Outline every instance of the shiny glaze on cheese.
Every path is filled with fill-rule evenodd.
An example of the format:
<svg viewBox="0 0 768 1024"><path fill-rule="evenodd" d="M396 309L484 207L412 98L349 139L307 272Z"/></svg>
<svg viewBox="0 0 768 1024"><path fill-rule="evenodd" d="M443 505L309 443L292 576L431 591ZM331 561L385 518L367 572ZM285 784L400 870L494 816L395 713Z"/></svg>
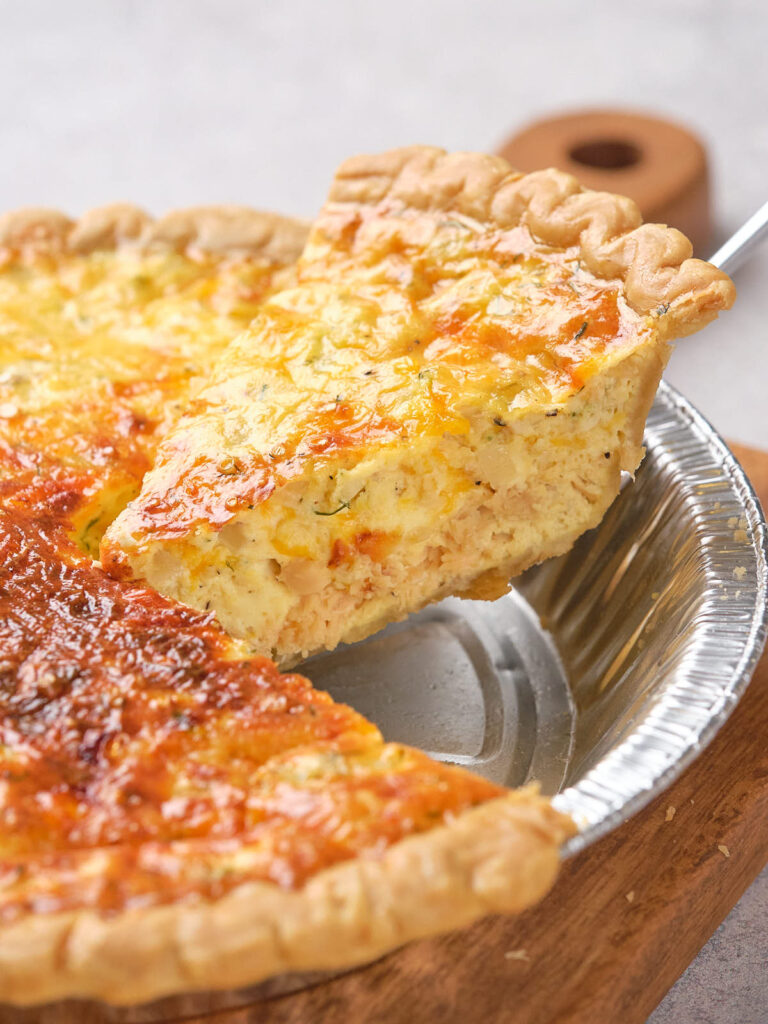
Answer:
<svg viewBox="0 0 768 1024"><path fill-rule="evenodd" d="M245 657L212 620L146 590L118 583L93 566L50 522L41 526L30 516L0 511L0 737L0 916L10 917L25 909L44 912L84 905L110 909L193 896L215 896L248 879L267 879L292 888L323 867L357 855L373 855L405 835L421 831L502 790L461 770L436 764L414 750L383 742L377 730L349 707L335 703L299 675L281 675L267 659Z"/></svg>

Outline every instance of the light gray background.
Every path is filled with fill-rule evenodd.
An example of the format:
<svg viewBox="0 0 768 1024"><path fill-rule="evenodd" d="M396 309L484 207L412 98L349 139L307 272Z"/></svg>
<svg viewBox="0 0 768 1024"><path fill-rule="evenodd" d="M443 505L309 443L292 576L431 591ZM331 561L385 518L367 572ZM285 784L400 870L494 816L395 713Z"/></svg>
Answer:
<svg viewBox="0 0 768 1024"><path fill-rule="evenodd" d="M280 3L234 0L0 0L0 209L29 204L56 206L73 213L119 198L135 200L155 212L188 203L234 201L310 216L321 203L336 162L351 153L427 141L451 148L492 149L521 124L544 113L585 105L624 105L670 115L696 128L711 147L719 234L730 234L768 195L768 0L598 0L444 0L284 0ZM667 374L726 436L768 448L768 246L737 278L741 298L732 312L701 335L681 343ZM763 923L768 917L768 887L764 878L656 1014L652 1024L759 1024L768 1020L768 946Z"/></svg>

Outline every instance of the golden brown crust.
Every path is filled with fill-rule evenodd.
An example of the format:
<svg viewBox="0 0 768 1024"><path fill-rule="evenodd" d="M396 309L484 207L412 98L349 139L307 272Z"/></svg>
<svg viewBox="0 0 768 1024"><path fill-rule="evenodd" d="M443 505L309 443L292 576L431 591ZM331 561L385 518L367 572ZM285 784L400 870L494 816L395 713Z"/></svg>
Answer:
<svg viewBox="0 0 768 1024"><path fill-rule="evenodd" d="M180 249L196 249L215 254L226 253L247 255L256 251L268 258L285 262L297 259L301 252L309 230L308 222L234 205L217 205L196 207L172 212L155 221L145 238L147 246L173 247Z"/></svg>
<svg viewBox="0 0 768 1024"><path fill-rule="evenodd" d="M58 211L44 208L25 208L0 215L0 260L16 253L34 254L71 252L82 253L128 246L143 250L172 248L181 251L240 256L257 255L278 262L288 262L299 259L310 225L302 220L234 205L201 206L171 212L156 220L139 208L129 203L116 203L88 211L75 221Z"/></svg>
<svg viewBox="0 0 768 1024"><path fill-rule="evenodd" d="M32 251L62 251L66 246L68 237L74 226L74 222L64 214L53 209L30 207L8 212L0 216L0 256L17 250Z"/></svg>
<svg viewBox="0 0 768 1024"><path fill-rule="evenodd" d="M3 928L0 949L0 991L3 999L23 1005L69 996L90 996L116 1003L137 1003L178 991L242 986L284 971L324 969L365 962L408 941L463 926L490 912L519 912L545 895L557 872L559 846L576 828L530 787L479 806L438 829L400 841L379 858L348 861L320 872L299 891L291 892L267 883L246 883L216 901L133 909L108 918L90 910L28 917Z"/></svg>
<svg viewBox="0 0 768 1024"><path fill-rule="evenodd" d="M128 243L137 243L152 226L152 218L140 208L128 203L117 203L89 210L75 223L67 238L68 248L74 251L85 253L97 250L114 249Z"/></svg>
<svg viewBox="0 0 768 1024"><path fill-rule="evenodd" d="M439 148L413 146L378 155L353 157L340 166L329 197L332 204L369 205L392 200L412 210L437 211L463 215L506 230L522 224L543 245L566 249L576 246L587 269L598 278L621 280L628 304L640 314L657 314L660 339L667 341L699 330L735 300L735 288L726 274L704 261L691 258L691 242L676 229L656 224L643 224L636 204L626 197L583 189L572 175L551 169L521 175L502 158L474 153L447 153Z"/></svg>

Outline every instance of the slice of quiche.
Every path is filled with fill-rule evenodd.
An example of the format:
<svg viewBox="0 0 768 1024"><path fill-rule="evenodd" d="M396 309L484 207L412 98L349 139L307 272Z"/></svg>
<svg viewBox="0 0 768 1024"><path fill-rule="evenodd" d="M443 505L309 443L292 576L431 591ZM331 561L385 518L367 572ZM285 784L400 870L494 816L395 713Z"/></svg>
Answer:
<svg viewBox="0 0 768 1024"><path fill-rule="evenodd" d="M619 489L621 471L634 471L642 456L643 427L673 339L698 329L732 303L735 289L723 272L690 257L690 244L678 231L641 223L636 206L626 198L582 190L573 177L551 170L520 176L499 158L416 147L350 160L341 166L298 267L295 285L269 298L247 331L227 348L185 417L166 437L138 496L107 531L101 558L111 572L136 577L196 608L213 610L227 630L284 663L362 636L448 593L494 598L505 590L511 577L544 558L562 553L599 521Z"/></svg>
<svg viewBox="0 0 768 1024"><path fill-rule="evenodd" d="M162 433L224 342L248 321L263 297L286 275L304 236L302 224L231 208L190 211L153 222L130 207L93 212L76 224L52 212L30 211L0 219L0 928L0 1003L39 1003L75 995L131 1004L175 992L246 985L282 971L336 967L365 961L416 937L463 925L490 911L518 911L543 896L556 875L560 845L575 827L530 788L514 793L399 744L385 744L378 730L355 712L231 640L214 620L145 589L107 576L86 552L126 495L133 493Z"/></svg>

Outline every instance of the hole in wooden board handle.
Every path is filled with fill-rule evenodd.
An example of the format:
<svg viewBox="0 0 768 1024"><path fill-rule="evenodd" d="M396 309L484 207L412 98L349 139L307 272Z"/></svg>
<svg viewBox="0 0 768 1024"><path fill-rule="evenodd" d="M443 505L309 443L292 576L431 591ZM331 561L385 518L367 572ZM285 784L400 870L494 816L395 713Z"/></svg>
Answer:
<svg viewBox="0 0 768 1024"><path fill-rule="evenodd" d="M642 159L642 150L636 145L629 141L614 139L596 139L575 145L569 153L572 160L585 166L610 170L615 169L621 169L635 165Z"/></svg>

